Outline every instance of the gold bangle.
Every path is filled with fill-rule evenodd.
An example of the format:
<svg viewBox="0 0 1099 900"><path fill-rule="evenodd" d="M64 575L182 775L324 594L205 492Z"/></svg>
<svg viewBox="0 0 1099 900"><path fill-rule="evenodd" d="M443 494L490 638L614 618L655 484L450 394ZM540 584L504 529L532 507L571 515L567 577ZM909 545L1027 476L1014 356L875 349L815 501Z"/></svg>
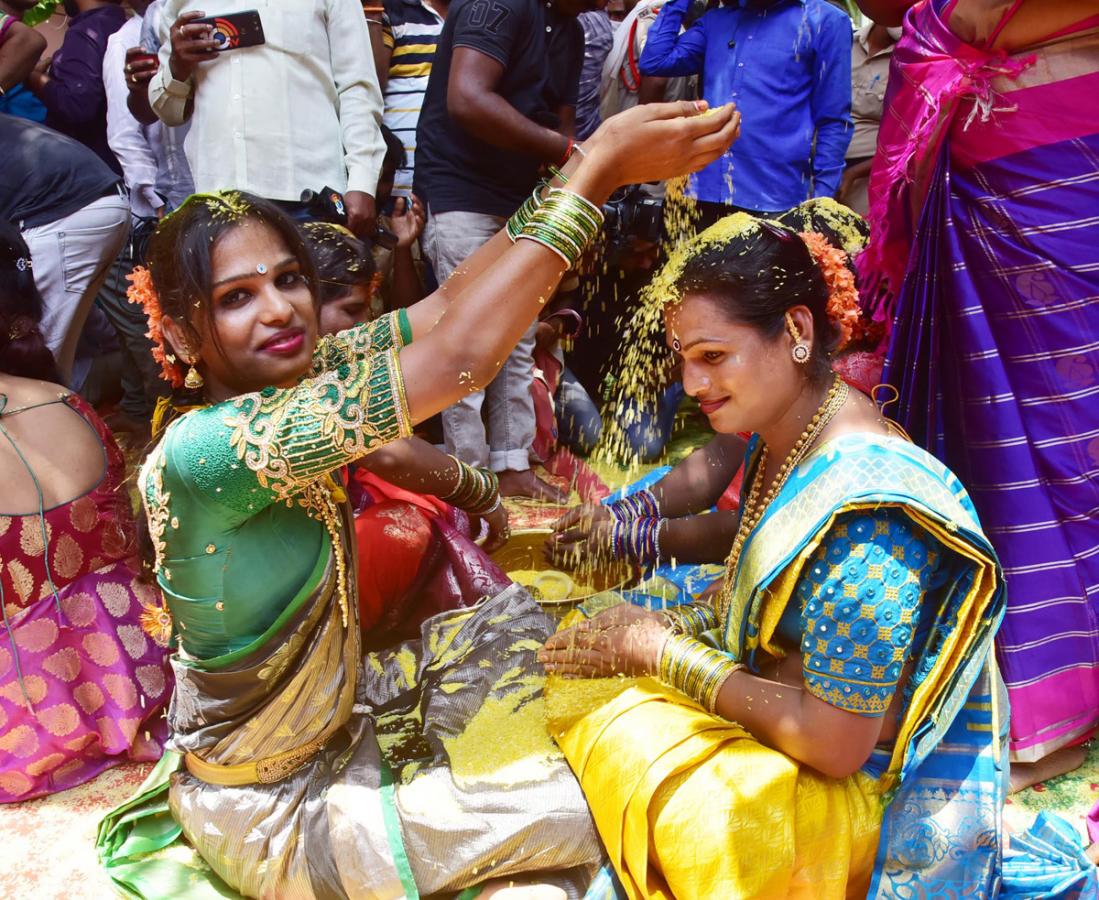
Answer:
<svg viewBox="0 0 1099 900"><path fill-rule="evenodd" d="M702 601L697 601L665 609L661 612L672 629L678 634L695 637L718 626L719 622L716 611L712 604Z"/></svg>
<svg viewBox="0 0 1099 900"><path fill-rule="evenodd" d="M728 655L705 645L695 639L679 635L673 635L667 639L661 653L658 670L658 678L696 701L711 713L715 713L718 694L726 679L734 672L744 668L743 664L734 662Z"/></svg>

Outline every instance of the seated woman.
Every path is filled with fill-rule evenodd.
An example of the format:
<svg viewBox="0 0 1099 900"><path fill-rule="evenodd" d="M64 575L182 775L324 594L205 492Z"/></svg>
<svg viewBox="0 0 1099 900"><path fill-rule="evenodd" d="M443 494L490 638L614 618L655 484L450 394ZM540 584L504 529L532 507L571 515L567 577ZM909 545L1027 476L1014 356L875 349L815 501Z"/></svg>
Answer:
<svg viewBox="0 0 1099 900"><path fill-rule="evenodd" d="M837 331L826 310L849 305L832 296L809 247L817 237L738 213L702 232L664 273L674 288L664 307L668 343L683 362L683 383L721 435L751 431L739 522L718 598L658 614L623 604L556 634L540 655L549 673L582 679L637 675L637 681L549 681L546 691L551 725L589 800L597 826L628 897L810 897L899 896L912 889L989 896L998 872L1006 717L989 652L1005 603L1001 572L963 487L940 463L893 432L870 401L833 374L829 356Z"/></svg>
<svg viewBox="0 0 1099 900"><path fill-rule="evenodd" d="M109 431L86 403L63 387L52 356L38 329L42 306L33 278L33 265L27 247L15 226L0 220L0 473L0 601L5 631L0 643L0 802L22 801L79 785L121 761L157 759L166 731L160 712L169 695L166 636L158 642L147 638L140 623L160 606L154 589L137 581L136 544L123 458Z"/></svg>
<svg viewBox="0 0 1099 900"><path fill-rule="evenodd" d="M556 566L586 565L593 558L627 559L647 570L660 569L679 584L690 584L693 594L702 590L717 576L698 569L698 564L719 563L728 556L740 519L737 509L747 443L739 434L717 434L648 486L627 489L626 497L603 504L588 504L572 509L554 525L554 534L546 547L546 559ZM847 308L831 310L846 322L830 357L832 369L840 373L849 384L869 394L876 382L867 383L856 347L879 339L870 334L872 326L857 313L853 256L865 247L868 231L863 218L830 198L813 198L774 220L800 233L814 233L809 245L818 266L827 267L830 296L847 298ZM759 294L778 286L760 278L752 288ZM850 365L858 357L858 367Z"/></svg>
<svg viewBox="0 0 1099 900"><path fill-rule="evenodd" d="M369 646L384 646L419 634L420 623L435 612L469 606L504 589L511 582L487 554L503 545L508 536L508 513L501 501L495 474L487 470L476 470L416 436L390 443L352 464L348 486L353 511L358 553L357 582L360 611L360 628ZM357 327L375 317L370 313L378 279L372 256L366 244L341 225L313 221L301 227L317 270L320 335L329 335ZM483 520L486 533L483 548L472 541L480 533Z"/></svg>
<svg viewBox="0 0 1099 900"><path fill-rule="evenodd" d="M548 618L515 586L475 609L432 617L422 639L364 659L361 651L350 513L339 474L347 464L412 433L412 426L489 382L563 275L601 230L601 205L618 184L657 179L702 166L728 148L739 124L735 111L685 103L644 106L604 125L564 169L569 186L538 193L436 292L408 309L318 341L315 272L299 232L275 206L239 193L196 196L160 224L149 249L152 288L144 297L168 374L191 394L177 399L192 408L168 425L140 477L157 575L181 646L172 661L178 684L169 717L171 751L138 795L106 819L100 831L100 854L112 877L132 895L163 896L165 882L190 883L178 856L147 857L184 834L219 879L244 896L410 896L454 892L496 877L554 870L571 879L599 862L600 849L578 786L541 727L541 675L534 654L550 630ZM394 784L392 755L382 756L379 718L403 704L421 718L420 767ZM525 723L514 742L501 738L513 722Z"/></svg>

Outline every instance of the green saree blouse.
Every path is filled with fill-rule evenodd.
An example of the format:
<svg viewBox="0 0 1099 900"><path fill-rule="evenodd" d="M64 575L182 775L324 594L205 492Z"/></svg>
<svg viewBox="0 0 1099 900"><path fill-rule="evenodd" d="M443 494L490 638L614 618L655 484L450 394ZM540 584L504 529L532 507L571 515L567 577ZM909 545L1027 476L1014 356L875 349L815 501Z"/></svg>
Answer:
<svg viewBox="0 0 1099 900"><path fill-rule="evenodd" d="M155 570L182 649L191 657L205 659L244 649L266 631L296 595L311 588L333 546L312 492L304 490L333 471L389 441L409 436L411 430L397 354L412 338L407 316L403 310L319 341L310 372L297 386L287 389L269 388L189 412L173 423L142 469L140 484L156 555Z"/></svg>

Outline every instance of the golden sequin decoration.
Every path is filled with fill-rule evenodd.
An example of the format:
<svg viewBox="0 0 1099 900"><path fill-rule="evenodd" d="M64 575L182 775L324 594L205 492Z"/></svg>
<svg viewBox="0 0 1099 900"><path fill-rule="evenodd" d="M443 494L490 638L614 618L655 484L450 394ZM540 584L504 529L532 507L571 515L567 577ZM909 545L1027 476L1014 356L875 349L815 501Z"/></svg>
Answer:
<svg viewBox="0 0 1099 900"><path fill-rule="evenodd" d="M166 466L165 441L161 440L142 468L139 478L139 487L144 503L150 537L155 552L154 572L159 573L162 567L166 551L164 536L169 517L170 492L163 489L163 473Z"/></svg>

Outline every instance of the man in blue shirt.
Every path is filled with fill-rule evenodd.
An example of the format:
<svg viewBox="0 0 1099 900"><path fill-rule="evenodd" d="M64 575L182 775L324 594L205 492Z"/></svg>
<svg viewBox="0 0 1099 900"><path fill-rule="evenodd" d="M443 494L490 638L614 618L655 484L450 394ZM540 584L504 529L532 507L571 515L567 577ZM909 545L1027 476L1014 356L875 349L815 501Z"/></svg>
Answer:
<svg viewBox="0 0 1099 900"><path fill-rule="evenodd" d="M737 208L759 213L782 212L811 197L834 196L839 186L851 133L851 65L852 27L850 17L824 0L729 0L707 12L686 31L679 32L692 0L669 0L651 29L639 63L643 75L672 77L702 74L702 96L714 107L734 101L742 115L742 136L725 155L691 178L689 193L699 201L704 225Z"/></svg>

